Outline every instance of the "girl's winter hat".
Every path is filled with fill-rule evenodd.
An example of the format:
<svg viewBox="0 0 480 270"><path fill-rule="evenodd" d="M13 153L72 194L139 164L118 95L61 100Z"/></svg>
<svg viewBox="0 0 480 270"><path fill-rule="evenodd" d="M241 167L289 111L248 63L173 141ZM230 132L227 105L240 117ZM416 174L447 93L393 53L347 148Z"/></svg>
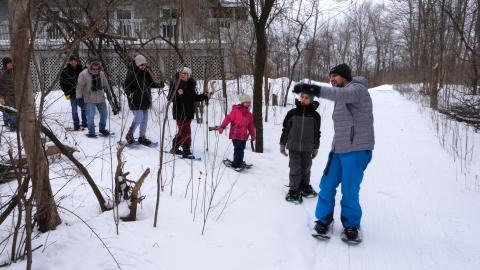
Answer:
<svg viewBox="0 0 480 270"><path fill-rule="evenodd" d="M141 66L139 65L145 64L145 65L147 64L147 60L146 59L143 55L140 54L138 55L134 58L136 66Z"/></svg>
<svg viewBox="0 0 480 270"><path fill-rule="evenodd" d="M250 96L245 94L242 94L240 97L240 103L251 102L252 100Z"/></svg>
<svg viewBox="0 0 480 270"><path fill-rule="evenodd" d="M5 70L7 65L8 64L13 62L13 61L11 57L7 56L8 57L4 57L2 60L2 65Z"/></svg>
<svg viewBox="0 0 480 270"><path fill-rule="evenodd" d="M182 73L182 72L187 73L190 78L192 71L191 69L187 67L184 67L180 69L179 72Z"/></svg>
<svg viewBox="0 0 480 270"><path fill-rule="evenodd" d="M352 80L351 68L346 64L344 63L341 64L334 67L330 70L329 75L336 74L340 75L342 77L351 82Z"/></svg>

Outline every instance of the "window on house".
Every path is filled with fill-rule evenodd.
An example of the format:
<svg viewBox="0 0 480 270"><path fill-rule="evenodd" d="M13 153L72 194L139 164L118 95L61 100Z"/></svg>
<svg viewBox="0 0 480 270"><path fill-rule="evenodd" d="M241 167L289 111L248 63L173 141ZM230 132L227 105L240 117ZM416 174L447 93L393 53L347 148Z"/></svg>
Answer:
<svg viewBox="0 0 480 270"><path fill-rule="evenodd" d="M175 9L166 8L162 8L161 11L161 17L165 19L172 18L177 18L178 14L177 15L177 10Z"/></svg>
<svg viewBox="0 0 480 270"><path fill-rule="evenodd" d="M82 20L84 16L83 17L83 12L80 8L76 8L72 7L67 10L67 14L65 14L65 16L75 20Z"/></svg>
<svg viewBox="0 0 480 270"><path fill-rule="evenodd" d="M129 20L133 18L132 11L133 10L125 9L117 9L116 11L116 15L117 19L122 20Z"/></svg>
<svg viewBox="0 0 480 270"><path fill-rule="evenodd" d="M118 34L126 36L131 36L133 33L133 23L132 18L133 20L133 14L132 10L128 9L117 9L116 12L116 17L118 21L118 26L117 30Z"/></svg>
<svg viewBox="0 0 480 270"><path fill-rule="evenodd" d="M55 24L51 24L46 27L47 38L50 39L61 39L62 37L62 35L61 30L59 26Z"/></svg>
<svg viewBox="0 0 480 270"><path fill-rule="evenodd" d="M173 38L175 33L176 27L176 25L167 24L163 24L165 25L162 25L162 36L165 38Z"/></svg>

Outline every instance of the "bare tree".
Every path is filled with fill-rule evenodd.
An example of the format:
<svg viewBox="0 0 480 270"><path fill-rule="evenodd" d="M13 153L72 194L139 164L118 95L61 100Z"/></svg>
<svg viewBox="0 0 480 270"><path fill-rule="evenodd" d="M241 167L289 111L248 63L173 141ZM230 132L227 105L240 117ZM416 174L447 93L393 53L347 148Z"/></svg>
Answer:
<svg viewBox="0 0 480 270"><path fill-rule="evenodd" d="M49 164L43 149L40 136L41 130L41 115L37 115L34 99L34 93L32 81L30 73L30 63L32 48L34 37L32 30L32 22L31 17L32 5L31 1L25 0L17 1L9 0L8 4L10 13L11 37L13 60L15 64L14 71L14 83L19 129L24 147L28 165L29 173L32 180L33 188L37 209L37 219L40 231L44 232L50 230L55 229L61 222L51 188L49 176Z"/></svg>
<svg viewBox="0 0 480 270"><path fill-rule="evenodd" d="M263 99L262 90L263 80L267 58L267 40L266 29L269 17L275 2L275 0L266 0L261 3L254 0L249 0L249 12L253 22L256 40L255 63L254 73L253 106L253 111L254 123L256 130L256 143L255 148L257 153L263 153L263 128L262 105Z"/></svg>

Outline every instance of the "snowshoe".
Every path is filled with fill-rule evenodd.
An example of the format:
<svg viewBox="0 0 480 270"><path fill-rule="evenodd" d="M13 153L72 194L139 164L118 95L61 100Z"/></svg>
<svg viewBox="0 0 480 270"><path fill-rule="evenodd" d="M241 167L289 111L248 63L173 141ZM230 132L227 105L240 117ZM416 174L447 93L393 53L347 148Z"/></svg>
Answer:
<svg viewBox="0 0 480 270"><path fill-rule="evenodd" d="M239 166L238 167L234 166L232 161L228 159L224 159L226 160L223 160L223 164L227 167L231 168L236 171L239 172L243 171L247 169L249 169L254 165L250 164L247 164L244 162Z"/></svg>
<svg viewBox="0 0 480 270"><path fill-rule="evenodd" d="M194 154L189 154L191 155L182 155L182 159L188 159L196 161L201 161L202 159L201 157L193 155Z"/></svg>
<svg viewBox="0 0 480 270"><path fill-rule="evenodd" d="M313 198L317 196L317 192L313 189L311 185L307 185L309 186L301 187L300 191L301 195L302 196L306 198Z"/></svg>
<svg viewBox="0 0 480 270"><path fill-rule="evenodd" d="M343 242L348 243L346 244L355 245L359 244L362 242L362 238L361 233L359 230L352 228L344 228L341 238Z"/></svg>
<svg viewBox="0 0 480 270"><path fill-rule="evenodd" d="M72 132L83 131L86 129L82 127L72 127L74 128L69 127L69 128L64 129L69 132Z"/></svg>
<svg viewBox="0 0 480 270"><path fill-rule="evenodd" d="M226 160L223 160L223 164L227 167L233 168L232 167L232 161L228 159L224 159Z"/></svg>
<svg viewBox="0 0 480 270"><path fill-rule="evenodd" d="M124 143L127 147L131 148L135 148L141 146L145 146L151 148L155 148L159 146L159 142L152 142L148 145L141 144L140 142L136 141L132 142L134 143L127 143L129 142ZM170 152L165 152L168 153Z"/></svg>
<svg viewBox="0 0 480 270"><path fill-rule="evenodd" d="M253 167L253 164L248 164L244 162L242 163L242 167L246 169L251 169L249 168Z"/></svg>
<svg viewBox="0 0 480 270"><path fill-rule="evenodd" d="M291 202L297 204L301 204L303 201L302 197L299 191L293 190L289 190L285 199L287 200L285 201Z"/></svg>
<svg viewBox="0 0 480 270"><path fill-rule="evenodd" d="M87 133L88 134L84 134L89 138L97 138L97 135L95 134Z"/></svg>
<svg viewBox="0 0 480 270"><path fill-rule="evenodd" d="M321 240L327 240L331 238L331 236L333 229L333 222L332 222L329 224L325 224L318 220L317 220L314 228L315 232L315 233L312 234L313 237L318 239Z"/></svg>

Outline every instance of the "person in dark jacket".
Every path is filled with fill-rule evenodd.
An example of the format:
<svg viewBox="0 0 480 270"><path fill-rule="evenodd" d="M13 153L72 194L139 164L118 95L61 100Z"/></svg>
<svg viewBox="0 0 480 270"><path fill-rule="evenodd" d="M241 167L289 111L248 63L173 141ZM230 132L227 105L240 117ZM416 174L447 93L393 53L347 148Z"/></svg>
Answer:
<svg viewBox="0 0 480 270"><path fill-rule="evenodd" d="M3 72L0 75L0 105L7 106L7 107L16 108L14 91L13 70L13 63L12 58L6 57L2 59ZM4 110L3 115L4 125L10 128L12 131L16 129L17 123L17 117L15 112L8 112Z"/></svg>
<svg viewBox="0 0 480 270"><path fill-rule="evenodd" d="M319 102L313 101L314 95L310 88L307 87L301 90L300 100L295 100L296 107L290 110L287 114L284 120L282 133L280 141L280 152L284 155L289 157L289 165L290 169L289 180L289 191L286 197L287 202L302 203L302 197L315 197L317 194L310 184L310 180L312 161L317 155L320 143L320 134L321 118L319 114L316 110L319 106ZM290 150L288 155L286 149Z"/></svg>
<svg viewBox="0 0 480 270"><path fill-rule="evenodd" d="M135 58L133 63L127 73L125 81L125 93L127 96L129 108L134 113L134 118L126 136L127 143L132 144L134 141L134 133L139 125L140 129L138 141L139 143L147 146L151 144L151 141L145 137L148 121L148 111L152 105L152 101L151 88L164 88L164 82L157 83L154 81L150 72L147 68L147 63L146 58L142 55L137 55Z"/></svg>
<svg viewBox="0 0 480 270"><path fill-rule="evenodd" d="M341 64L331 69L329 74L332 87L317 87L321 97L336 102L333 114L334 128L335 133L329 158L320 183L320 190L315 215L317 219L315 229L318 234L326 234L330 229L334 211L336 190L340 183L342 192L341 209L341 219L344 229L343 233L345 241L360 242L359 233L362 211L359 200L360 186L363 180L364 172L371 160L375 141L374 134L372 100L369 93L367 80L362 77L352 77L350 67L345 64Z"/></svg>
<svg viewBox="0 0 480 270"><path fill-rule="evenodd" d="M172 101L173 109L172 107L173 117L176 121L177 127L177 133L172 142L172 149L169 151L173 154L181 154L184 158L192 157L191 146L191 122L194 117L195 109L195 102L198 101L208 100L211 94L198 94L196 91L196 81L191 76L191 69L187 67L183 67L174 77L171 81L170 84L168 99ZM181 145L183 151L178 150Z"/></svg>
<svg viewBox="0 0 480 270"><path fill-rule="evenodd" d="M81 129L87 127L87 119L86 110L83 98L76 99L76 88L79 74L84 70L81 64L78 57L75 55L71 55L68 62L67 66L63 70L61 74L60 81L60 86L65 95L66 99L70 101L72 113L72 117L74 125L74 130L77 131ZM80 107L81 113L81 126L78 114L78 107Z"/></svg>

